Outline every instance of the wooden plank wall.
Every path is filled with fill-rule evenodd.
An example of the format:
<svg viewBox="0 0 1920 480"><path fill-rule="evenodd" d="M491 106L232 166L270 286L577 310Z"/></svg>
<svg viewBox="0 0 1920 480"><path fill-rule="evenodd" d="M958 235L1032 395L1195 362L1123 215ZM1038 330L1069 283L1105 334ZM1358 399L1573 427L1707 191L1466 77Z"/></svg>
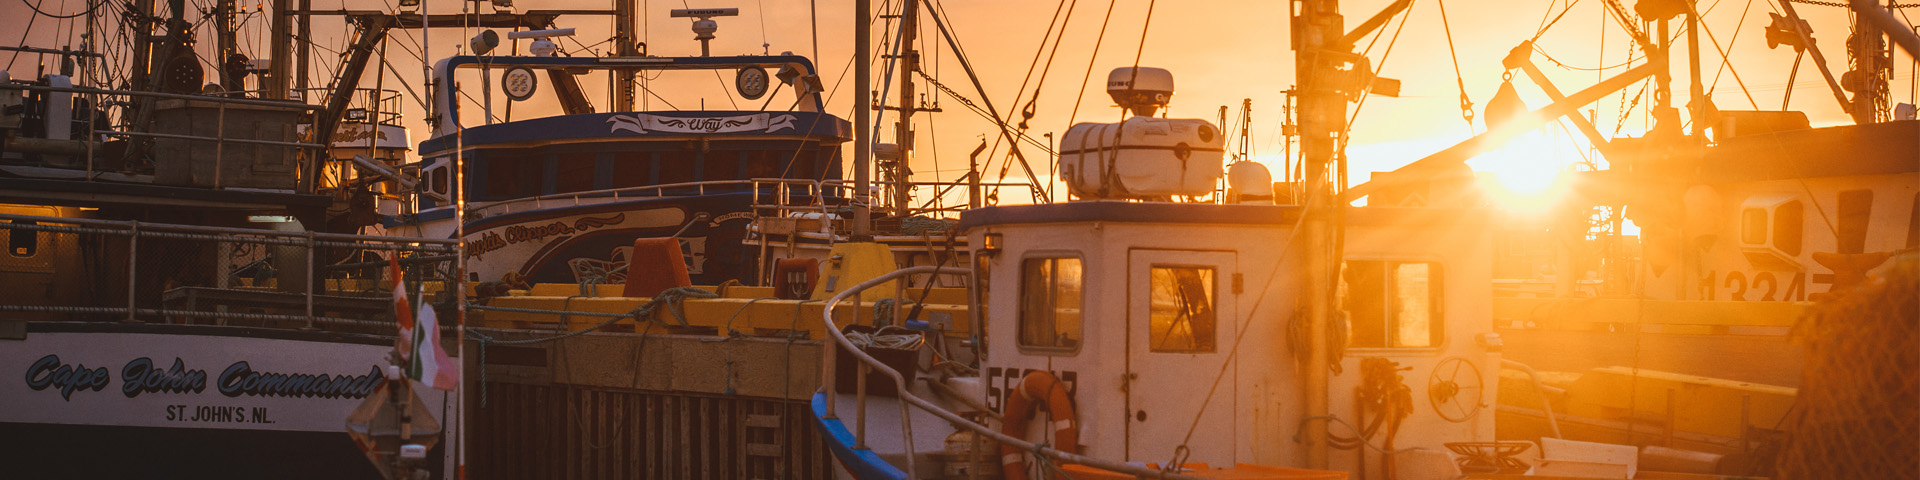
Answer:
<svg viewBox="0 0 1920 480"><path fill-rule="evenodd" d="M809 421L810 406L803 402L752 397L707 395L571 386L564 384L532 385L487 381L487 406L472 409L469 420L469 479L828 479L836 466L827 447Z"/></svg>

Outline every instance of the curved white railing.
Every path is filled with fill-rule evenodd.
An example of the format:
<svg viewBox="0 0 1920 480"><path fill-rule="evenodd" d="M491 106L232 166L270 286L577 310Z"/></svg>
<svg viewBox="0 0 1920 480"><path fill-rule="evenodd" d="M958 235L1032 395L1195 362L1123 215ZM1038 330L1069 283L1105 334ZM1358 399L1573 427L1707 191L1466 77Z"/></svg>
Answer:
<svg viewBox="0 0 1920 480"><path fill-rule="evenodd" d="M973 285L972 272L955 267L917 266L894 271L855 285L831 297L822 310L824 323L830 339L841 348L830 345L823 349L822 391L825 395L825 418L836 418L836 352L843 347L858 361L856 371L856 409L855 444L857 449L864 445L866 380L868 370L877 370L893 380L901 403L901 424L907 464L904 470L909 478L915 478L915 461L909 405L937 416L956 426L997 442L1042 455L1057 462L1079 464L1145 478L1197 480L1201 478L1086 456L1039 446L966 419L935 404L910 393L902 375L859 349L839 331L832 314L839 302L864 290L900 278L917 274L966 276ZM858 322L858 312L856 308L854 321Z"/></svg>

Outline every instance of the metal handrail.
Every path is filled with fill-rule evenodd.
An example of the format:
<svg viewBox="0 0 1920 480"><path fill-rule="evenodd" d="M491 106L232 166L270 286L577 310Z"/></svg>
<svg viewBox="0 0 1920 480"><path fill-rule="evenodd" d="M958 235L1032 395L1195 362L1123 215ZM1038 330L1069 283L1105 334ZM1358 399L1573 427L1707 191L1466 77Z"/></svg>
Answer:
<svg viewBox="0 0 1920 480"><path fill-rule="evenodd" d="M1552 391L1559 394L1564 394L1565 390L1546 386L1540 379L1538 373L1530 366L1516 361L1503 359L1502 363L1503 367L1512 368L1519 370L1527 374L1537 395L1541 400L1544 415L1553 433L1553 438L1565 438L1562 434L1551 405L1551 400L1547 394Z"/></svg>
<svg viewBox="0 0 1920 480"><path fill-rule="evenodd" d="M745 186L752 190L754 196L752 202L757 204L760 197L759 188L771 183L781 190L775 194L783 199L788 195L786 185L805 185L819 197L824 191L823 182L809 179L790 179L760 178L743 180L715 180L639 186L561 193L496 201L469 207L469 211L475 214L490 214L493 209L504 207L507 213L512 212L515 205L531 202L535 208L540 208L544 202L555 200L573 200L572 205L579 205L582 198L604 197L617 199L634 192L655 191L654 196L666 196L664 192L672 189L695 188L696 194L705 195L708 188L724 186Z"/></svg>
<svg viewBox="0 0 1920 480"><path fill-rule="evenodd" d="M323 323L355 325L365 321L315 316L317 291L327 287L317 285L312 274L317 271L316 247L332 247L425 252L457 252L458 240L338 234L309 231L284 231L75 218L8 214L0 214L0 231L13 230L73 234L115 235L128 237L126 303L124 307L0 305L0 312L35 313L83 313L106 314L124 313L127 321L135 321L138 315L205 317L224 319L283 320L306 320L308 329ZM137 301L140 241L142 237L212 242L296 246L305 247L305 272L309 277L302 292L305 315L281 315L227 312L197 312L188 310L140 308ZM441 261L452 261L453 255L433 256ZM218 287L225 288L225 278L230 272L223 272ZM458 281L449 281L449 288L458 288Z"/></svg>
<svg viewBox="0 0 1920 480"><path fill-rule="evenodd" d="M835 325L833 312L839 302L866 289L906 276L918 274L947 275L966 275L971 289L973 272L956 267L918 266L893 271L853 286L831 297L822 310L827 334L840 348L832 346L823 349L823 390L827 418L834 418L837 398L835 352L841 348L847 349L864 368L877 370L894 380L901 402L903 439L906 443L907 476L912 479L916 476L908 405L933 414L960 428L985 436L997 442L1035 453L1056 461L1085 465L1105 470L1133 475L1137 477L1185 480L1202 480L1201 478L1075 454L1037 445L1011 436L964 418L909 392L903 375L858 349ZM856 445L863 445L865 389L865 374L859 374L856 390L861 418L857 418ZM942 270L956 270L949 273Z"/></svg>
<svg viewBox="0 0 1920 480"><path fill-rule="evenodd" d="M534 208L541 208L543 202L554 200L571 199L574 205L578 205L581 198L607 196L617 199L623 194L637 191L656 190L655 196L665 196L664 191L668 189L683 188L696 188L696 194L704 195L708 187L727 185L752 186L752 182L747 180L716 180L654 185L638 186L586 191L561 193L496 201L477 206L469 207L469 211L475 214L484 214L497 207L506 207L506 213L511 213L515 205L532 202Z"/></svg>
<svg viewBox="0 0 1920 480"><path fill-rule="evenodd" d="M136 227L141 230L168 230L220 234L241 234L286 237L307 237L309 232L300 232L191 225L138 222ZM0 214L0 219L15 223L14 227L25 228L29 225L18 225L18 222L50 223L110 227L122 227L133 228L136 222L64 217L55 217L9 214ZM319 240L364 241L391 243L413 243L452 246L459 244L459 240L411 237L360 235L313 232L311 236Z"/></svg>
<svg viewBox="0 0 1920 480"><path fill-rule="evenodd" d="M123 95L224 103L231 104L292 109L312 111L323 107L300 102L236 98L216 96L121 90L111 90L87 87L58 87L14 84L0 84L0 89L11 89L37 91L77 93L116 96Z"/></svg>

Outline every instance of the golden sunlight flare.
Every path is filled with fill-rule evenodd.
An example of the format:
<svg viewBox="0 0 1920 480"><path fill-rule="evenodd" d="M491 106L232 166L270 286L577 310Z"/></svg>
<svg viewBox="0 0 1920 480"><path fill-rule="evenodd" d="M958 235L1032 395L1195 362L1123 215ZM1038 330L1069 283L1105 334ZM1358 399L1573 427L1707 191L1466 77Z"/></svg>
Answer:
<svg viewBox="0 0 1920 480"><path fill-rule="evenodd" d="M1514 212L1541 213L1550 210L1563 200L1568 190L1566 170L1580 159L1579 147L1547 133L1535 131L1519 137L1500 148L1481 155L1467 162L1476 173L1476 178L1490 201L1497 207Z"/></svg>

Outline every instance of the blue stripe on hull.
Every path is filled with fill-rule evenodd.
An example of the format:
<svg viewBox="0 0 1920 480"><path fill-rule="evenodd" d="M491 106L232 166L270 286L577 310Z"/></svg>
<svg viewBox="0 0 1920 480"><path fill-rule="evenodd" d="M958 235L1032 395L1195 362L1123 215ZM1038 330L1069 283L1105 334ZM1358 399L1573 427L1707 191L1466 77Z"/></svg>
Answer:
<svg viewBox="0 0 1920 480"><path fill-rule="evenodd" d="M853 434L841 420L826 418L826 396L824 392L818 392L812 398L813 418L815 425L825 438L835 457L857 478L863 480L901 480L907 477L905 473L882 459L869 449L854 449L855 441Z"/></svg>

